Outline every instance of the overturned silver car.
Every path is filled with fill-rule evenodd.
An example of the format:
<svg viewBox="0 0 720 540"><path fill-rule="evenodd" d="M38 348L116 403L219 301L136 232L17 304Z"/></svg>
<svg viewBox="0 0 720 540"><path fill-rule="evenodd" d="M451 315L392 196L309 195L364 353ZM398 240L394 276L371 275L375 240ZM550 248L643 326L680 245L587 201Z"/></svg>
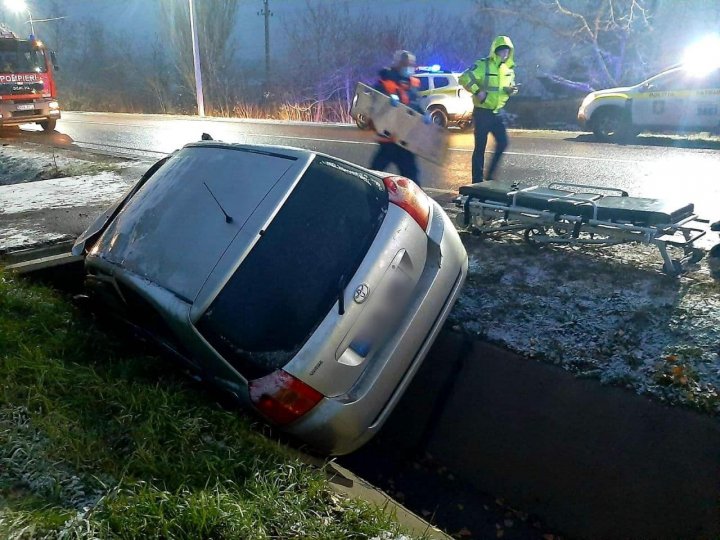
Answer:
<svg viewBox="0 0 720 540"><path fill-rule="evenodd" d="M201 142L189 144L153 166L124 198L102 215L76 242L73 252L86 254L86 285L91 296L183 358L203 379L223 389L276 425L323 453L348 454L371 438L381 427L422 362L455 301L467 274L467 255L453 225L440 207L412 182L404 178L370 171L325 155L294 148Z"/></svg>

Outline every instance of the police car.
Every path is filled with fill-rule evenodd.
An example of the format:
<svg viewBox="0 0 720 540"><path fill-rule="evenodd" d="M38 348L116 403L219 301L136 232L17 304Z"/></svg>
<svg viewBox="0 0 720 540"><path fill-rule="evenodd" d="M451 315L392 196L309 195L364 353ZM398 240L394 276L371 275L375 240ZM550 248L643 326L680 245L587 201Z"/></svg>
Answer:
<svg viewBox="0 0 720 540"><path fill-rule="evenodd" d="M421 98L420 102L436 124L445 127L453 126L465 129L471 127L473 108L472 96L459 83L459 78L461 74L442 70L439 65L419 67L414 75L421 82L418 91ZM355 119L357 126L363 129L369 129L369 120L359 114Z"/></svg>
<svg viewBox="0 0 720 540"><path fill-rule="evenodd" d="M464 129L471 125L473 109L472 95L459 84L460 73L441 70L439 65L418 68L414 76L420 80L419 94L423 97L421 102L432 118L435 123L443 127L455 126Z"/></svg>
<svg viewBox="0 0 720 540"><path fill-rule="evenodd" d="M704 131L715 132L720 131L720 67L700 69L686 65L677 65L635 86L606 89L590 93L583 101L578 112L579 123L593 132L599 141L621 141L630 139L643 131L671 131L675 132Z"/></svg>

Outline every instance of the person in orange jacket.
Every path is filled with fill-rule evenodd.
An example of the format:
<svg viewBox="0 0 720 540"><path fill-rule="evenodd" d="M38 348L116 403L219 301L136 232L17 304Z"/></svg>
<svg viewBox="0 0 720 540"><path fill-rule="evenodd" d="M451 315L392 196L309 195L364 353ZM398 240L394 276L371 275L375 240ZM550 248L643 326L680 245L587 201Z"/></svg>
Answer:
<svg viewBox="0 0 720 540"><path fill-rule="evenodd" d="M415 57L411 52L404 50L397 50L394 55L392 66L379 71L379 79L373 88L391 97L393 105L401 103L425 114L419 102L418 89L420 85L420 80L412 76L415 71L416 61ZM373 158L370 168L374 170L385 170L389 165L394 163L398 168L401 175L412 180L419 185L419 172L415 155L411 152L395 143L393 138L378 134L379 147Z"/></svg>

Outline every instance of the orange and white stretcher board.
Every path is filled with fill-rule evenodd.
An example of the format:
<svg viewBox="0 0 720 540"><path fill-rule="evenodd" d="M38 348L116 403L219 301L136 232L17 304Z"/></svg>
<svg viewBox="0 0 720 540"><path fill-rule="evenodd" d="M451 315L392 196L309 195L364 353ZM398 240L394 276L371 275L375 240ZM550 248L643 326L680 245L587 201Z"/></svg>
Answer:
<svg viewBox="0 0 720 540"><path fill-rule="evenodd" d="M377 133L393 138L398 145L421 157L437 164L443 164L447 152L449 136L447 130L433 123L425 124L422 114L402 104L392 105L390 97L362 83L357 83L355 96L351 110L351 114L354 118L359 114L370 119Z"/></svg>

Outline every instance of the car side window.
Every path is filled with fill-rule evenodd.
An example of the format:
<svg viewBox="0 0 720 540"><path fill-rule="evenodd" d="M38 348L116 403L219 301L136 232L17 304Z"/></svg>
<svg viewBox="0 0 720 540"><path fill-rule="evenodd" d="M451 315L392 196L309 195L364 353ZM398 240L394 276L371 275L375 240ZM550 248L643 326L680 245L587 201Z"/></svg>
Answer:
<svg viewBox="0 0 720 540"><path fill-rule="evenodd" d="M429 89L429 77L419 77L420 84L419 91L425 91Z"/></svg>
<svg viewBox="0 0 720 540"><path fill-rule="evenodd" d="M449 86L450 82L448 78L446 77L435 77L434 80L434 88L437 89Z"/></svg>

